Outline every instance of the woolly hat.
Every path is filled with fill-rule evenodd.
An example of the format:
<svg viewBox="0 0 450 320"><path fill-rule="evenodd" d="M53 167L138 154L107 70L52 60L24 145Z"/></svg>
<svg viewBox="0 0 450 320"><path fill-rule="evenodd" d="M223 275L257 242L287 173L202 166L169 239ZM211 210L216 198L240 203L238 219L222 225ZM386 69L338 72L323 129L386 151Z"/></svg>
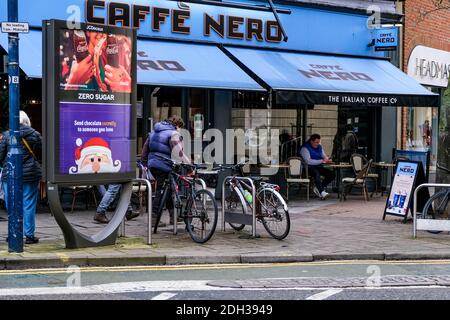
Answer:
<svg viewBox="0 0 450 320"><path fill-rule="evenodd" d="M75 159L77 164L83 160L86 156L90 154L105 155L112 160L112 156L110 148L108 143L104 139L100 138L92 138L83 144L80 138L75 141L78 147L75 151Z"/></svg>

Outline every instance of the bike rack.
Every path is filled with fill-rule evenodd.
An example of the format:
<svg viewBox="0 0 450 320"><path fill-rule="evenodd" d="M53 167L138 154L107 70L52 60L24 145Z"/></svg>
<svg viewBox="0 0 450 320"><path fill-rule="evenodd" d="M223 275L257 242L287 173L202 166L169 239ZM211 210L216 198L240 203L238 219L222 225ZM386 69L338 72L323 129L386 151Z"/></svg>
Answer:
<svg viewBox="0 0 450 320"><path fill-rule="evenodd" d="M152 244L152 237L151 233L152 227L152 187L150 181L146 179L142 179L138 178L140 179L133 179L132 182L134 184L138 184L144 183L147 187L147 192L148 202L147 206L148 214L148 219L147 238L147 244L150 245ZM120 237L125 237L126 232L125 227L125 219L124 217L120 230Z"/></svg>
<svg viewBox="0 0 450 320"><path fill-rule="evenodd" d="M190 177L187 177L187 180L190 180L195 182L196 183L201 185L202 187L202 189L207 189L206 183L203 179ZM176 210L173 210L173 222L174 220L173 229L173 234L176 235L178 234L177 221L177 214Z"/></svg>
<svg viewBox="0 0 450 320"><path fill-rule="evenodd" d="M450 220L445 220L423 219L417 219L417 201L418 191L423 188L436 187L450 188L450 184L438 184L426 183L428 184L423 184L417 187L414 192L413 211L413 238L416 239L418 230L429 231L450 231Z"/></svg>
<svg viewBox="0 0 450 320"><path fill-rule="evenodd" d="M226 219L225 206L225 197L226 183L232 180L232 179L236 179L240 181L244 181L249 182L252 188L253 203L252 208L252 237L256 239L256 207L255 203L256 199L256 189L254 183L252 179L247 177L239 177L229 176L224 179L222 187L222 211L221 209L222 215L222 231L225 232ZM240 221L236 223L246 224L244 225L251 225L246 221Z"/></svg>

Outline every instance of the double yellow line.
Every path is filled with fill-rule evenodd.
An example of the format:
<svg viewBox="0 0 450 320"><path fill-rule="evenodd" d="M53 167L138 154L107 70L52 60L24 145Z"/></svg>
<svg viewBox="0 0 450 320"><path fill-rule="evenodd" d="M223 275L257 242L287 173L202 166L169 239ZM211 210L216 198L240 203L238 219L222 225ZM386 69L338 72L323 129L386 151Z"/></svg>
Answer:
<svg viewBox="0 0 450 320"><path fill-rule="evenodd" d="M281 267L300 267L323 266L356 265L450 265L450 260L419 260L397 261L360 260L358 261L328 261L306 262L282 263L241 264L218 264L196 265L151 266L103 267L81 267L79 271L83 273L92 272L134 272L157 271L174 271L197 270L232 269L272 268ZM14 270L0 270L0 276L15 275L25 275L30 274L37 275L58 274L73 273L73 268L69 272L67 268L51 268L47 269L36 269Z"/></svg>

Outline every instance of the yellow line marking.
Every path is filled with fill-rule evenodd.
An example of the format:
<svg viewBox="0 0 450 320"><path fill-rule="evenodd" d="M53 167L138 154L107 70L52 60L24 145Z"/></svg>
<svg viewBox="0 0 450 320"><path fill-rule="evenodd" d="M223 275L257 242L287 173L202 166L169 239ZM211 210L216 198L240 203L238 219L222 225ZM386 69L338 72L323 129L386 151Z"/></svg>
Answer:
<svg viewBox="0 0 450 320"><path fill-rule="evenodd" d="M107 267L81 267L79 271L84 272L132 272L155 271L174 271L197 270L230 269L244 269L286 267L291 267L326 266L353 265L450 265L450 260L426 260L390 261L380 261L376 260L358 261L353 261L327 261L305 262L283 263L240 264L218 264L196 265L174 265L152 266L143 266ZM67 268L50 268L48 269L36 269L14 270L0 270L0 276L5 275L13 275L34 274L38 275L66 273Z"/></svg>

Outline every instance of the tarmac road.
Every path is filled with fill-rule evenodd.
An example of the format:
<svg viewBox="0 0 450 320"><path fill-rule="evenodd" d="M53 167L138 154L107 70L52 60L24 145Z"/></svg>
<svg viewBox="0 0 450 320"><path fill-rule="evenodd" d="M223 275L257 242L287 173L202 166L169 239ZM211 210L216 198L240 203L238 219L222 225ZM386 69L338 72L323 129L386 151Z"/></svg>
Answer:
<svg viewBox="0 0 450 320"><path fill-rule="evenodd" d="M350 261L306 263L231 265L212 265L145 267L130 267L51 269L12 271L6 270L0 271L0 299L5 300L39 299L84 300L106 299L114 300L263 300L267 302L271 300L415 300L429 299L433 300L450 299L450 261L400 261L396 262L364 261Z"/></svg>

